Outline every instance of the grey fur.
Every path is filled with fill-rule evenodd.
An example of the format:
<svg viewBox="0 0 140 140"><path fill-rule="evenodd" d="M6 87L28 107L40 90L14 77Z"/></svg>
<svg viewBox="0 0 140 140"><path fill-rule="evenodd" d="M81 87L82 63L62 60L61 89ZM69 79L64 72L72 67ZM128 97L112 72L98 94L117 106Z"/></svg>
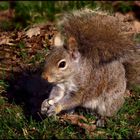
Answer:
<svg viewBox="0 0 140 140"><path fill-rule="evenodd" d="M135 45L131 38L125 35L121 29L121 23L119 20L112 16L104 14L104 15L89 11L84 10L82 11L77 11L66 15L62 21L58 23L61 35L64 40L63 46L58 46L54 48L46 58L46 63L43 74L42 73L43 77L48 79L48 81L55 83L59 90L52 90L51 95L56 99L60 92L63 96L52 105L47 105L47 102L43 102L42 106L47 106L46 112L49 116L51 115L58 114L62 110L68 110L80 106L94 110L96 110L100 116L105 117L110 117L116 114L117 112L122 106L124 102L124 98L126 89L126 72L123 63L130 61L130 56L134 56L134 53L136 49ZM63 59L66 59L67 66L63 71L58 67L58 62ZM137 58L140 63L139 54Z"/></svg>

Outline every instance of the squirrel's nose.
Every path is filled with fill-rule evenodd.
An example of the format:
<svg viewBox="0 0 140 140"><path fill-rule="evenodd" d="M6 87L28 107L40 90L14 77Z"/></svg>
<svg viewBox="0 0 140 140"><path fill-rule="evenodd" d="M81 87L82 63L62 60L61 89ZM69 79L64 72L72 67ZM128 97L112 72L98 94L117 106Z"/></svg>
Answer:
<svg viewBox="0 0 140 140"><path fill-rule="evenodd" d="M48 75L44 73L42 73L41 77L46 80L48 80Z"/></svg>

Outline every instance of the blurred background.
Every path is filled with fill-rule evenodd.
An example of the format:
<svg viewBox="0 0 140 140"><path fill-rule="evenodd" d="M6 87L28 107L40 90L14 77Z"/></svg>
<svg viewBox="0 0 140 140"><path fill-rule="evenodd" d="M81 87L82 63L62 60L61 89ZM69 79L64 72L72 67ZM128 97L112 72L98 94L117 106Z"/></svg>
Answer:
<svg viewBox="0 0 140 140"><path fill-rule="evenodd" d="M0 1L0 29L3 30L18 30L24 28L28 26L36 23L40 23L48 21L53 21L62 13L68 11L82 8L86 7L87 8L104 10L109 12L112 13L118 13L132 17L129 19L134 20L140 20L140 2L138 1L17 1L11 0L9 1Z"/></svg>

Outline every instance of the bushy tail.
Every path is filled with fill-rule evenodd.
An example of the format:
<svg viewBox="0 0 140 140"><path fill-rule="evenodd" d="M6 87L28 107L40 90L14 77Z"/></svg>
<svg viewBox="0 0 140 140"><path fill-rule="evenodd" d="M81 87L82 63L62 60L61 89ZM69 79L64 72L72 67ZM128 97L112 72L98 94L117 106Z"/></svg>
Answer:
<svg viewBox="0 0 140 140"><path fill-rule="evenodd" d="M126 62L124 64L126 71L126 76L129 89L130 88L133 86L138 85L140 88L140 45L137 49L137 50L131 58Z"/></svg>

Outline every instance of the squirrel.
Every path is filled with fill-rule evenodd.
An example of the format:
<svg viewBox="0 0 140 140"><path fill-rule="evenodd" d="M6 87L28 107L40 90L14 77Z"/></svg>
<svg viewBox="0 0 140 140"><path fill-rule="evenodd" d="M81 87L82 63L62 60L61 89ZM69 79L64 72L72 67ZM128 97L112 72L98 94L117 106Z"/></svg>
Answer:
<svg viewBox="0 0 140 140"><path fill-rule="evenodd" d="M42 102L41 109L41 113L49 116L59 114L61 111L73 109L79 106L90 109L94 111L94 109L101 118L96 122L97 126L104 126L105 118L114 116L122 106L125 100L125 94L127 90L127 82L131 83L129 80L129 78L133 80L132 84L133 83L140 84L140 49L134 42L132 38L123 32L122 28L122 24L119 19L114 16L106 14L102 14L89 10L79 10L66 14L58 23L58 29L59 33L54 37L52 48L46 58L44 69L42 73L42 77L55 85L52 90L48 99L46 99ZM135 83L132 77L132 74L136 74L137 69L137 79L135 76ZM131 76L126 77L128 72Z"/></svg>

